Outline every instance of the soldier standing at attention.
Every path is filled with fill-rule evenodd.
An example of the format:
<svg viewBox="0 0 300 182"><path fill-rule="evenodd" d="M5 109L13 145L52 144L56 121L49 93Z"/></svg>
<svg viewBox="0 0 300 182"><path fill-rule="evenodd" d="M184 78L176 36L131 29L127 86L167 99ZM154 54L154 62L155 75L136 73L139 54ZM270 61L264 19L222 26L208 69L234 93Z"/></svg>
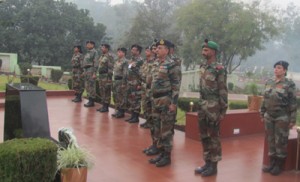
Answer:
<svg viewBox="0 0 300 182"><path fill-rule="evenodd" d="M176 65L174 61L170 59L169 55L170 42L162 39L156 43L157 49L157 59L153 65L151 89L152 97L152 103L153 111L152 109L153 129L153 145L160 149L160 154L156 157L149 160L150 163L156 165L156 167L162 167L171 164L171 152L173 147L174 125L174 114L176 113L178 97L179 93L179 81L181 80L180 75L177 74L176 69Z"/></svg>
<svg viewBox="0 0 300 182"><path fill-rule="evenodd" d="M200 65L200 98L199 102L200 108L198 112L198 117L201 140L203 148L203 157L205 162L204 166L195 168L195 173L204 176L211 176L217 174L217 167L218 161L222 160L222 154L220 138L220 123L223 119L226 113L227 107L228 94L226 80L226 71L223 66L217 63L217 54L219 50L218 44L212 41L208 41L207 38L202 46L202 54L206 61L206 62Z"/></svg>
<svg viewBox="0 0 300 182"><path fill-rule="evenodd" d="M82 76L83 72L83 69L82 64L83 58L81 46L77 45L78 46L74 46L74 53L71 60L72 66L72 83L73 89L75 92L75 98L71 101L76 102L80 102L82 101L81 97L84 90L84 80Z"/></svg>
<svg viewBox="0 0 300 182"><path fill-rule="evenodd" d="M130 118L129 118L124 121L128 121L130 123L138 123L139 121L139 116L141 109L141 97L142 93L141 86L141 80L140 69L143 63L143 60L140 55L143 48L139 45L135 44L131 46L131 50L132 58L129 60L128 65L127 79L128 97L128 102L129 106L128 110L132 113Z"/></svg>
<svg viewBox="0 0 300 182"><path fill-rule="evenodd" d="M94 101L96 97L96 90L95 86L96 86L95 82L96 78L97 63L98 57L98 53L95 49L95 42L90 40L86 42L87 53L85 55L83 60L83 64L85 80L85 87L87 94L89 100L88 103L84 104L85 107L93 107L94 105Z"/></svg>
<svg viewBox="0 0 300 182"><path fill-rule="evenodd" d="M112 80L113 72L113 58L111 54L109 53L110 47L110 45L106 44L101 44L101 50L102 54L99 59L98 64L99 84L100 95L100 99L102 104L102 108L97 109L97 111L102 112L108 112L109 110L109 106L111 99Z"/></svg>
<svg viewBox="0 0 300 182"><path fill-rule="evenodd" d="M264 100L261 107L261 111L260 111L262 120L265 124L266 135L268 143L268 154L270 158L270 165L263 168L263 172L268 172L274 175L278 175L281 173L287 154L287 150L289 131L295 125L296 121L297 110L296 89L295 83L291 80L285 77L287 73L289 63L285 61L279 61L274 64L274 73L275 77L267 81L265 85Z"/></svg>
<svg viewBox="0 0 300 182"><path fill-rule="evenodd" d="M152 51L152 47L147 47L145 50L145 56L146 56L144 64L143 64L141 69L142 81L143 81L142 86L142 92L143 90L142 99L142 106L144 113L144 117L146 120L146 122L142 124L140 124L141 127L146 128L150 128L151 122L151 114L152 110L151 101L151 96L150 92L152 77L152 66L154 62L154 55Z"/></svg>
<svg viewBox="0 0 300 182"><path fill-rule="evenodd" d="M125 110L127 109L126 104L127 104L126 97L127 92L126 91L126 77L128 66L128 62L125 56L126 56L127 50L126 48L118 48L117 51L117 55L118 57L114 65L114 69L113 74L114 72L113 92L113 97L115 105L115 108L116 112L111 116L118 118L123 118L124 116Z"/></svg>

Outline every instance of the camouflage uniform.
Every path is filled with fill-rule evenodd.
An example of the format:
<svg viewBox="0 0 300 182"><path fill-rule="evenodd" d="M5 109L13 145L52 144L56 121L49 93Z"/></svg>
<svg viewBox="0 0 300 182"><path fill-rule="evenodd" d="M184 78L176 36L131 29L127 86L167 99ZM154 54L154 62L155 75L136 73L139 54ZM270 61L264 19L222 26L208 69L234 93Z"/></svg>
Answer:
<svg viewBox="0 0 300 182"><path fill-rule="evenodd" d="M114 68L113 72L114 72L113 92L113 97L116 109L121 109L126 110L127 106L126 105L126 98L127 94L125 90L126 90L126 76L128 68L128 62L125 57L123 59L119 59L115 61Z"/></svg>
<svg viewBox="0 0 300 182"><path fill-rule="evenodd" d="M102 104L108 104L109 106L111 99L111 93L112 83L113 67L114 63L112 55L108 53L101 55L98 62L98 72L99 76L98 77L99 81L100 99Z"/></svg>
<svg viewBox="0 0 300 182"><path fill-rule="evenodd" d="M75 96L77 94L83 95L82 94L84 90L84 80L82 76L83 72L82 62L83 60L83 56L80 52L73 54L71 61L72 65L72 78L73 82L72 88L75 92Z"/></svg>
<svg viewBox="0 0 300 182"><path fill-rule="evenodd" d="M141 76L140 69L143 64L143 61L141 57L132 57L132 59L128 62L129 66L128 67L127 78L128 98L128 110L131 112L136 113L140 113L141 109L141 100L142 90L137 87L140 87L141 85ZM134 62L135 66L131 66Z"/></svg>
<svg viewBox="0 0 300 182"><path fill-rule="evenodd" d="M265 85L264 100L261 109L261 115L264 120L265 124L266 134L269 146L269 156L272 156L280 158L285 158L287 155L287 148L289 132L289 124L297 122L296 121L297 104L296 97L296 88L294 83L291 79L284 78L277 82L273 79L268 80Z"/></svg>
<svg viewBox="0 0 300 182"><path fill-rule="evenodd" d="M220 134L220 117L224 117L227 109L227 100L228 95L226 83L226 71L222 66L215 62L214 62L209 65L205 63L200 66L200 98L199 105L200 103L200 108L198 112L198 117L199 127L203 149L203 157L205 161L217 162L221 160L222 156L221 145L219 136Z"/></svg>
<svg viewBox="0 0 300 182"><path fill-rule="evenodd" d="M177 105L177 100L178 100L180 80L181 80L180 75L177 74L176 69L176 63L167 56L165 62L156 61L154 62L152 76L151 91L153 99L152 100L152 105L153 109L152 111L152 115L154 126L153 128L154 132L153 137L158 146L163 148L162 149L166 152L170 153L172 149L172 145L174 132L174 112L169 112L169 105L173 104Z"/></svg>
<svg viewBox="0 0 300 182"><path fill-rule="evenodd" d="M96 96L96 87L95 89L96 84L95 79L92 78L94 74L96 74L97 67L98 53L94 48L92 49L87 51L87 52L84 57L83 62L84 73L85 79L85 87L87 94L88 97L94 100Z"/></svg>
<svg viewBox="0 0 300 182"><path fill-rule="evenodd" d="M142 98L142 106L144 113L144 117L149 128L152 124L153 126L151 119L152 108L151 103L151 90L152 72L154 60L154 58L151 58L143 63L141 70L141 77L143 81L142 86L142 93L143 91Z"/></svg>

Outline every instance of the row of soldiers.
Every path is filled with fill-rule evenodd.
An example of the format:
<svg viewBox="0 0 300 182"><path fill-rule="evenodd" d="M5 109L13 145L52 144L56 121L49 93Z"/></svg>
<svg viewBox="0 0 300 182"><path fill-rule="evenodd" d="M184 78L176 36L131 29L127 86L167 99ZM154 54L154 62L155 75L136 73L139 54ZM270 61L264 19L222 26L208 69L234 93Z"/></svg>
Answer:
<svg viewBox="0 0 300 182"><path fill-rule="evenodd" d="M86 42L87 51L85 55L82 54L81 46L74 46L74 54L72 58L73 74L73 87L76 96L72 102L80 102L85 87L89 101L83 106L88 107L93 107L96 97L96 80L99 80L99 96L102 107L96 110L100 112L108 112L112 92L115 106L115 112L112 116L118 118L123 118L126 110L131 113L131 117L125 120L131 123L138 123L142 106L146 122L140 126L150 129L152 144L142 151L148 156L160 154L156 157L148 161L158 167L162 167L171 163L171 157L172 143L174 132L174 126L176 119L177 104L181 79L181 61L174 53L174 49L175 45L169 41L161 39L145 49L145 59L141 58L142 47L137 44L131 45L131 58L126 60L127 49L123 47L117 49L117 58L115 61L110 51L110 44L101 44L101 57L95 49L95 44L92 40Z"/></svg>

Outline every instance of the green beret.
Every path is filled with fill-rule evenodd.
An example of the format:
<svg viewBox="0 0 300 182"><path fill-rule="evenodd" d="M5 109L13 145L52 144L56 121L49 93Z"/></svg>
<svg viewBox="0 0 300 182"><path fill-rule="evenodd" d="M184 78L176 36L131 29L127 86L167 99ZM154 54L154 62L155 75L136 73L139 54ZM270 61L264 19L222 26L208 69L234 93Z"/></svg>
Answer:
<svg viewBox="0 0 300 182"><path fill-rule="evenodd" d="M169 49L171 47L172 43L171 42L167 40L162 39L156 42L156 46L163 45L168 47Z"/></svg>
<svg viewBox="0 0 300 182"><path fill-rule="evenodd" d="M205 39L205 41L202 45L202 48L206 47L214 50L219 51L219 46L216 42L210 41L207 40L209 39Z"/></svg>

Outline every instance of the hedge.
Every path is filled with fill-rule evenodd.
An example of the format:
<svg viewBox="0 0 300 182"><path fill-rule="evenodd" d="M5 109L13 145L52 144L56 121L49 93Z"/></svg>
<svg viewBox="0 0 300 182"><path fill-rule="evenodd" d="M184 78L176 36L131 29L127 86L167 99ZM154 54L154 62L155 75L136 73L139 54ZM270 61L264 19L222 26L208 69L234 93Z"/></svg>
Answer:
<svg viewBox="0 0 300 182"><path fill-rule="evenodd" d="M40 77L38 76L33 76L27 75L25 76L21 76L20 79L21 83L30 83L36 86L38 85L38 82Z"/></svg>
<svg viewBox="0 0 300 182"><path fill-rule="evenodd" d="M199 106L199 98L187 98L185 97L183 98L184 97L178 99L178 107L182 110L186 112L190 112L190 102L193 102L194 103L192 112L194 112L198 110Z"/></svg>
<svg viewBox="0 0 300 182"><path fill-rule="evenodd" d="M248 102L246 101L230 101L229 104L229 109L232 109L230 110L235 109L247 109L248 107Z"/></svg>
<svg viewBox="0 0 300 182"><path fill-rule="evenodd" d="M57 146L51 141L47 139L35 138L28 138L26 139L18 139L8 140L0 144L0 182L18 182L20 181L25 182L49 182L53 181L55 176L57 164Z"/></svg>
<svg viewBox="0 0 300 182"><path fill-rule="evenodd" d="M59 70L52 69L51 72L51 80L54 82L58 83L61 78L63 74L63 71Z"/></svg>

